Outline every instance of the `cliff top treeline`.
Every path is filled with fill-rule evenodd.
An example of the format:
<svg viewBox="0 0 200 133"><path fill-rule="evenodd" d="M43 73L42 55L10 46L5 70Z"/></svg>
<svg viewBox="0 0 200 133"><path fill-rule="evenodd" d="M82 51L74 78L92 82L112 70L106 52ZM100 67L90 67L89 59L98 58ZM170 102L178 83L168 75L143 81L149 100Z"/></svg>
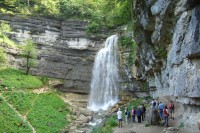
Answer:
<svg viewBox="0 0 200 133"><path fill-rule="evenodd" d="M90 25L89 29L93 32L99 32L97 31L103 28L114 28L128 23L131 19L131 10L132 0L1 0L0 3L0 13L9 14L19 14L37 16L41 16L49 18L57 19L61 19L62 20L72 18L85 20L89 21L89 25Z"/></svg>

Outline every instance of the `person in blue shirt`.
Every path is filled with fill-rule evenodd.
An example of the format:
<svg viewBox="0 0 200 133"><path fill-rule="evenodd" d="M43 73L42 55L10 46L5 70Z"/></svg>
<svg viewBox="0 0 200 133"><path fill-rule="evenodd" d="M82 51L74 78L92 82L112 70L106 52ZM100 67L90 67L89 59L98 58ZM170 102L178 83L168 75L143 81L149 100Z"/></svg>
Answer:
<svg viewBox="0 0 200 133"><path fill-rule="evenodd" d="M142 112L139 106L136 111L137 119L138 119L138 123L141 123L141 120Z"/></svg>
<svg viewBox="0 0 200 133"><path fill-rule="evenodd" d="M163 110L165 107L165 106L161 101L158 106L160 117L162 119L164 119L163 114Z"/></svg>

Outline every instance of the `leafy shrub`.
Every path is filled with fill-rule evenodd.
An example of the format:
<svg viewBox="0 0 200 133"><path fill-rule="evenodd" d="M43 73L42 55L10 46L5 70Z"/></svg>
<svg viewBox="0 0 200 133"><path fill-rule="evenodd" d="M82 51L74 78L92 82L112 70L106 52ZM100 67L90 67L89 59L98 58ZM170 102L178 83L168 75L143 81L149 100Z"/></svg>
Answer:
<svg viewBox="0 0 200 133"><path fill-rule="evenodd" d="M112 117L108 119L106 123L106 125L110 126L111 127L116 127L118 125L117 120L116 118Z"/></svg>
<svg viewBox="0 0 200 133"><path fill-rule="evenodd" d="M49 78L43 76L41 77L40 78L41 82L42 80L43 85L49 85Z"/></svg>
<svg viewBox="0 0 200 133"><path fill-rule="evenodd" d="M8 38L7 34L11 32L12 30L12 29L9 24L5 23L6 22L1 22L0 27L0 45L2 43L8 47L16 48L15 47L16 43L10 39Z"/></svg>
<svg viewBox="0 0 200 133"><path fill-rule="evenodd" d="M92 133L112 133L113 132L112 129L118 125L117 120L117 118L113 117L111 117L107 119L103 127L95 127L92 131Z"/></svg>

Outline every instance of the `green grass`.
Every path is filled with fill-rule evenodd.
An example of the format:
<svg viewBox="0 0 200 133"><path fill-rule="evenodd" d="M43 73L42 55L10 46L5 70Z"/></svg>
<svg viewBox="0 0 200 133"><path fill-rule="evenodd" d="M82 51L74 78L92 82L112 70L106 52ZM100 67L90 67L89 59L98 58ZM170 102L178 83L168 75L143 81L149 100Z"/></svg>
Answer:
<svg viewBox="0 0 200 133"><path fill-rule="evenodd" d="M62 101L58 95L54 93L46 93L44 94L40 94L35 100L34 106L32 108L27 116L28 119L31 123L36 129L37 133L49 133L58 132L68 124L68 122L66 118L66 114L69 113L67 108L68 106L67 104Z"/></svg>
<svg viewBox="0 0 200 133"><path fill-rule="evenodd" d="M27 75L23 72L19 70L12 68L3 68L5 69L0 69L0 81L4 81L2 82L4 83L0 82L0 90L5 90L5 87L8 87L8 90L12 90L15 89L13 90L24 89L29 89L38 88L42 86L43 85L42 81L38 78L34 76L30 75Z"/></svg>
<svg viewBox="0 0 200 133"><path fill-rule="evenodd" d="M44 77L38 77L27 75L23 72L12 68L5 68L0 70L0 88L2 95L8 103L14 107L20 114L24 116L26 115L27 119L37 132L38 133L55 133L59 132L66 127L69 123L66 117L67 114L71 114L69 107L69 105L64 102L56 92L51 92L39 94L33 93L30 89L41 87L44 83L48 85L48 78ZM1 96L0 99L0 132L7 132L28 133L32 132L30 128L27 123L22 121L14 111L4 102ZM7 86L9 91L3 91Z"/></svg>
<svg viewBox="0 0 200 133"><path fill-rule="evenodd" d="M5 102L5 100L4 102L0 96L0 132L3 133L31 133L32 131L28 124L25 122L19 117L18 116Z"/></svg>
<svg viewBox="0 0 200 133"><path fill-rule="evenodd" d="M34 100L37 96L37 94L32 93L14 92L9 92L7 93L3 93L3 95L9 103L13 105L16 110L21 114L24 115L28 112L33 105L34 104Z"/></svg>
<svg viewBox="0 0 200 133"><path fill-rule="evenodd" d="M115 117L111 117L107 119L103 127L97 127L92 130L92 133L111 133L114 131L112 129L118 125L117 120L117 118Z"/></svg>

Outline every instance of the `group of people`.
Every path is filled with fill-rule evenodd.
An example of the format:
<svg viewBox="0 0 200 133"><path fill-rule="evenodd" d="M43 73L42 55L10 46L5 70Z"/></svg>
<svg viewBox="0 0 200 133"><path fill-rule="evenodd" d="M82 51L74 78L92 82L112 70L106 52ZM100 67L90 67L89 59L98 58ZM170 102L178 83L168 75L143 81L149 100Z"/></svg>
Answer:
<svg viewBox="0 0 200 133"><path fill-rule="evenodd" d="M152 105L153 110L155 108L157 108L159 111L161 121L162 120L163 120L165 121L161 124L164 125L167 127L168 127L168 117L169 117L174 120L174 105L172 100L168 105L166 105L161 102L160 103L157 99L157 103L153 98Z"/></svg>
<svg viewBox="0 0 200 133"><path fill-rule="evenodd" d="M144 105L139 105L137 109L133 107L132 108L130 112L129 110L126 106L125 109L125 113L124 111L125 115L125 122L127 125L130 121L130 118L132 118L132 122L136 122L136 116L137 118L137 122L140 123L144 120L145 116L146 108ZM120 108L119 108L117 113L118 125L120 127L122 127L122 112Z"/></svg>
<svg viewBox="0 0 200 133"><path fill-rule="evenodd" d="M174 105L172 101L167 105L163 104L163 103L158 101L157 99L157 101L153 99L151 103L152 103L152 109L158 109L159 111L160 119L165 121L161 124L164 126L164 124L167 128L168 126L168 117L169 117L174 120ZM130 120L130 118L132 118L132 122L136 122L136 118L137 118L137 122L140 123L144 120L146 111L146 107L143 105L141 105L136 108L132 107L131 112L126 106L125 109L125 113L124 111L125 119L125 123L128 124ZM118 125L120 127L122 127L122 122L123 118L122 116L123 114L121 109L119 108L117 113Z"/></svg>

